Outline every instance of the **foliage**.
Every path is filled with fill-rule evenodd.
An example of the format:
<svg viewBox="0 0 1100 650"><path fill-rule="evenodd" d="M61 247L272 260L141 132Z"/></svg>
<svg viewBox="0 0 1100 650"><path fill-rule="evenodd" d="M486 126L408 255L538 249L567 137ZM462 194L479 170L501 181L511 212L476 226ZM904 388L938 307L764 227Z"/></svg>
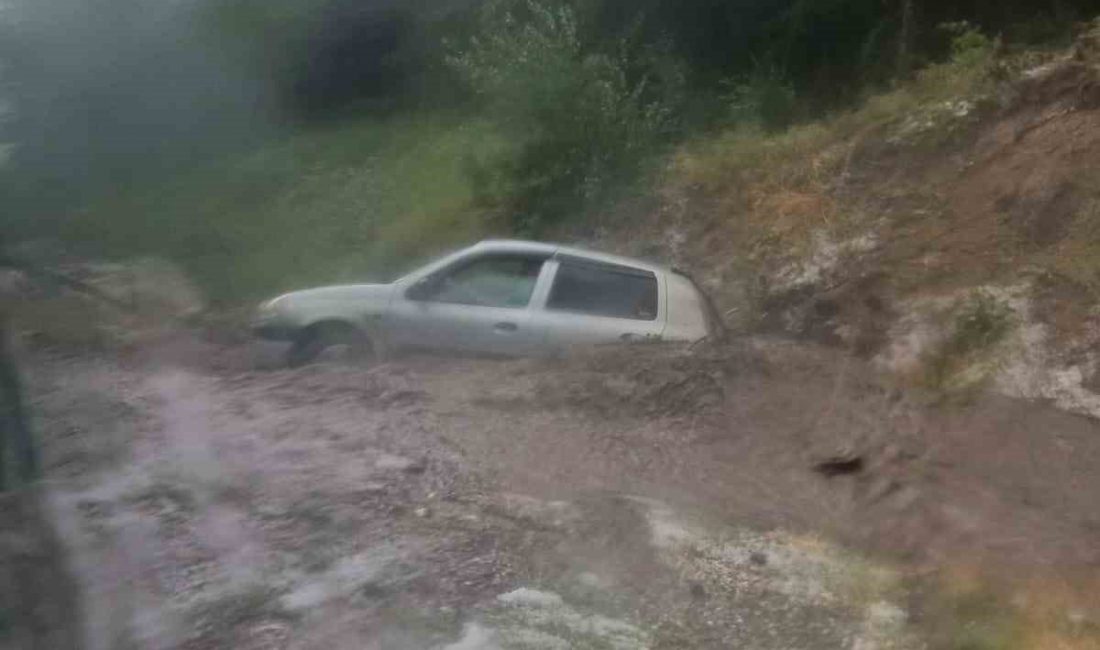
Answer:
<svg viewBox="0 0 1100 650"><path fill-rule="evenodd" d="M426 256L489 232L492 226L475 206L467 171L468 166L504 155L508 146L490 125L451 114L421 114L406 118L370 119L310 129L246 154L231 156L216 164L183 171L171 181L134 187L102 198L60 224L59 234L80 252L111 257L158 255L178 261L214 302L233 302L317 283L382 279Z"/></svg>
<svg viewBox="0 0 1100 650"><path fill-rule="evenodd" d="M105 0L90 8L78 0L12 0L0 16L0 105L13 107L0 124L0 212L5 234L14 239L66 237L92 255L167 255L186 265L217 298L249 296L285 285L379 272L402 260L492 230L527 233L569 216L583 220L588 210L634 189L660 164L665 146L687 136L697 139L676 157L675 182L728 185L739 179L763 179L757 195L739 197L755 205L771 205L763 194L816 196L841 160L845 138L885 125L900 124L916 112L976 91L1001 43L982 34L1003 34L1006 49L1025 31L1053 35L1100 6L1100 0L946 2L917 0L914 59L924 67L916 82L868 96L869 84L890 83L900 26L899 3L870 0L453 0L190 0L146 7L141 0Z"/></svg>
<svg viewBox="0 0 1100 650"><path fill-rule="evenodd" d="M735 124L758 124L768 131L781 130L791 125L795 118L797 97L794 87L775 66L758 65L750 74L726 82L729 90L725 97L729 110L729 120Z"/></svg>
<svg viewBox="0 0 1100 650"><path fill-rule="evenodd" d="M971 23L964 21L942 24L939 29L951 36L951 58L953 62L965 66L977 66L987 64L997 44Z"/></svg>
<svg viewBox="0 0 1100 650"><path fill-rule="evenodd" d="M489 199L503 204L517 230L528 231L564 217L567 213L599 198L607 188L633 175L656 146L675 131L676 75L657 76L655 68L631 53L628 42L618 42L606 51L590 51L581 43L576 15L570 7L536 0L505 1L492 2L484 11L477 35L450 57L449 62L475 90L491 114L519 144L514 156L486 174L501 176L506 193Z"/></svg>
<svg viewBox="0 0 1100 650"><path fill-rule="evenodd" d="M710 133L681 147L674 160L672 183L681 187L695 187L714 192L723 190L738 191L751 182L761 185L766 193L798 192L829 184L845 159L848 141L855 136L883 130L898 131L913 117L961 100L976 101L992 91L992 82L987 67L951 61L930 66L920 72L914 81L898 85L887 92L866 95L862 103L851 110L837 111L822 119L793 125L788 131L777 134L766 132L751 120L716 133Z"/></svg>
<svg viewBox="0 0 1100 650"><path fill-rule="evenodd" d="M966 300L957 314L954 330L944 345L947 352L963 355L988 349L1002 340L1011 329L1013 313L1011 308L986 291L978 291Z"/></svg>

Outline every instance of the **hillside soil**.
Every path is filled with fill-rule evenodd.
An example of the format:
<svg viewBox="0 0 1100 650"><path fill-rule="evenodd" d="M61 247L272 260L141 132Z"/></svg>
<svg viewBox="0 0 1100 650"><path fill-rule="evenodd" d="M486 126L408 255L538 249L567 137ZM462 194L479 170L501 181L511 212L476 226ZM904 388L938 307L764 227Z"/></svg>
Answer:
<svg viewBox="0 0 1100 650"><path fill-rule="evenodd" d="M901 375L921 375L955 323L959 305L978 292L989 292L1009 309L1013 326L996 355L999 366L975 370L1006 394L1052 400L1068 410L1100 418L1100 362L1095 349L1100 340L1100 84L1100 26L1093 24L1070 51L1019 59L992 59L982 73L934 71L917 86L934 89L949 84L935 75L970 75L970 95L919 101L889 94L900 106L880 115L868 109L768 139L733 140L704 155L689 149L668 175L658 207L629 220L629 237L612 224L593 241L597 246L664 258L691 272L706 286L731 324L742 331L780 333L843 349ZM702 181L685 171L700 154L708 174Z"/></svg>

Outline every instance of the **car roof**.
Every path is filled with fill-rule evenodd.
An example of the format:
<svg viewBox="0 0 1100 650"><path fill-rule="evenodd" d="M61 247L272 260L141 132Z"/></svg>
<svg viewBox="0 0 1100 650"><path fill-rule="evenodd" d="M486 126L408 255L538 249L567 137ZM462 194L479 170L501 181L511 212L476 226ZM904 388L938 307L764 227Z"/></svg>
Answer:
<svg viewBox="0 0 1100 650"><path fill-rule="evenodd" d="M559 256L569 256L578 257L598 262L633 267L654 272L666 273L671 270L667 267L633 258L603 253L551 243L520 240L502 240L486 240L476 244L475 248L496 252L529 253L554 257Z"/></svg>

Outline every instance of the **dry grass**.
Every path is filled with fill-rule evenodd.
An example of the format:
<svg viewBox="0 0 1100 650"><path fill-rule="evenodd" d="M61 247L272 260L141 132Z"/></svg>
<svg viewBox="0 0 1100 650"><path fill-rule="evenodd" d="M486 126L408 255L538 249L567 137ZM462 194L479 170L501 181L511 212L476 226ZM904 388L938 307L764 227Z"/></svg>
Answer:
<svg viewBox="0 0 1100 650"><path fill-rule="evenodd" d="M920 149L938 146L971 119L970 114L989 96L993 86L994 60L991 55L975 60L962 61L929 67L914 81L900 85L890 91L868 97L858 108L812 123L797 126L777 135L749 126L736 128L685 147L673 158L669 182L673 194L708 197L720 220L734 228L741 251L759 254L774 250L797 254L812 242L815 231L841 236L867 221L867 215L836 199L837 189L842 189L855 154L866 142L883 141L897 146ZM959 101L969 107L964 116L957 113Z"/></svg>
<svg viewBox="0 0 1100 650"><path fill-rule="evenodd" d="M1100 297L1100 195L1089 200L1075 216L1068 229L1067 235L1056 246L1043 254L1039 260L1039 265L1085 289L1095 297ZM1091 184L1090 189L1097 187Z"/></svg>
<svg viewBox="0 0 1100 650"><path fill-rule="evenodd" d="M919 384L939 394L965 395L979 388L995 369L996 359L994 354L998 345L1009 335L1016 324L1014 312L1009 306L990 293L978 290L962 300L955 308L947 337L924 356Z"/></svg>
<svg viewBox="0 0 1100 650"><path fill-rule="evenodd" d="M929 600L927 622L933 649L954 650L1099 650L1100 645L1100 575L1067 577L1039 574L1020 575L1006 569L969 564L959 564L942 569L934 580L934 590Z"/></svg>

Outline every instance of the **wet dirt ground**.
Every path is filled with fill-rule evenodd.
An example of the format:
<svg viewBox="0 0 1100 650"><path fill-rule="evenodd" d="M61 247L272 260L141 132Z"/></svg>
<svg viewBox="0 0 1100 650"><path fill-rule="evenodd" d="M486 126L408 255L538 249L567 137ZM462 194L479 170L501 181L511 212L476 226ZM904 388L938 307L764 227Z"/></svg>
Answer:
<svg viewBox="0 0 1100 650"><path fill-rule="evenodd" d="M68 552L83 606L82 627L88 648L380 648L923 648L905 587L911 569L961 554L1049 565L1096 566L1100 523L1093 507L1100 436L1093 422L1009 401L980 402L961 409L931 409L835 354L764 341L705 352L643 347L595 352L563 361L510 361L409 358L367 368L331 362L297 370L257 370L256 351L179 335L124 356L34 354L28 379L48 469L48 511Z"/></svg>

